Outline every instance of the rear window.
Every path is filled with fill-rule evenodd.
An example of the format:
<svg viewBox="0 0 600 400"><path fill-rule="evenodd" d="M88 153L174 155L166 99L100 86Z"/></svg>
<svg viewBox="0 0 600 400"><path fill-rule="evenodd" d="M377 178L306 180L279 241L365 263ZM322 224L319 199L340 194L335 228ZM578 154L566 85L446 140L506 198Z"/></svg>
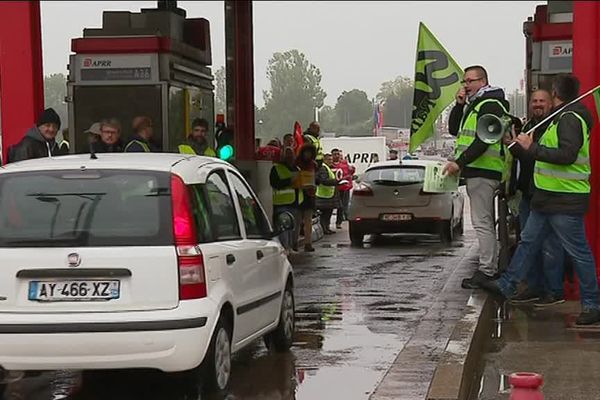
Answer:
<svg viewBox="0 0 600 400"><path fill-rule="evenodd" d="M419 183L423 183L425 176L425 166L407 166L399 167L393 166L395 167L375 168L366 172L363 179L364 181L378 184L401 185L405 185Z"/></svg>
<svg viewBox="0 0 600 400"><path fill-rule="evenodd" d="M141 171L105 170L87 170L83 171L41 171L0 175L0 247L25 247L30 246L53 247L89 246L146 246L169 245L173 243L170 191L170 175L166 173Z"/></svg>

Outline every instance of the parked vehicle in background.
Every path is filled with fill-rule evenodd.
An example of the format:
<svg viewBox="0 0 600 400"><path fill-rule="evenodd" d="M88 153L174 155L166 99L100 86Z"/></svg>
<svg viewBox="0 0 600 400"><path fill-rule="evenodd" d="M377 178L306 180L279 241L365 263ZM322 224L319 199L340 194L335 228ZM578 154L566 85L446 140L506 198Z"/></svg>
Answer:
<svg viewBox="0 0 600 400"><path fill-rule="evenodd" d="M387 159L388 151L386 144L385 137L377 137L369 136L367 137L351 137L321 138L321 142L325 153L329 153L336 148L342 150L344 158L352 165L356 168L356 174L361 175L371 165Z"/></svg>

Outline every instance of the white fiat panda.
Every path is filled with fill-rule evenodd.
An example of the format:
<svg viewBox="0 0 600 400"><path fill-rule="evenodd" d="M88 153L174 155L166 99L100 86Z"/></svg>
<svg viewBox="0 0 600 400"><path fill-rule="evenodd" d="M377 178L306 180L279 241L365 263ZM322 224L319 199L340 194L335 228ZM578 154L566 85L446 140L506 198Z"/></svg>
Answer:
<svg viewBox="0 0 600 400"><path fill-rule="evenodd" d="M0 368L4 371L29 371L33 370L150 368L165 371L201 371L208 386L218 390L226 389L230 376L232 354L261 336L269 348L284 351L291 347L294 330L294 301L292 268L256 196L240 173L228 163L212 158L174 154L103 154L92 160L88 154L24 161L0 168ZM294 221L282 219L280 229L290 229Z"/></svg>

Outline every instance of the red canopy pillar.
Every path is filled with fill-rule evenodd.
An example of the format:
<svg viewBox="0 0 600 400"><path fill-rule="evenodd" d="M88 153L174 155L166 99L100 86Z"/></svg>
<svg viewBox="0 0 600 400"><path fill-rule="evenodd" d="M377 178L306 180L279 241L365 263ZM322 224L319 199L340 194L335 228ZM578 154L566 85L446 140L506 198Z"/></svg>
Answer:
<svg viewBox="0 0 600 400"><path fill-rule="evenodd" d="M8 146L18 142L28 128L32 126L44 107L40 7L39 1L0 1L0 107L2 159L5 163Z"/></svg>
<svg viewBox="0 0 600 400"><path fill-rule="evenodd" d="M600 18L600 3L595 1L574 1L573 40L573 73L580 81L582 94L600 83L600 29L598 25ZM591 135L591 156L592 170L591 183L592 189L589 213L586 217L586 224L588 240L592 249L596 262L597 275L600 276L600 170L600 126L593 97L589 96L583 102L592 112L595 122Z"/></svg>

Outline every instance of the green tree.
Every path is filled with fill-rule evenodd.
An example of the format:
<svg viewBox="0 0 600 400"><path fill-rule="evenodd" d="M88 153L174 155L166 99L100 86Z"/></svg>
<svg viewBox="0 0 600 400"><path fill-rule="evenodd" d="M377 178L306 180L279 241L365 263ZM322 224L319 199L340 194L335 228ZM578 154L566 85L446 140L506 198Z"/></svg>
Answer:
<svg viewBox="0 0 600 400"><path fill-rule="evenodd" d="M291 50L281 53L274 53L268 63L267 74L271 88L263 93L265 104L264 133L272 137L281 137L286 133L292 133L294 123L297 119L305 127L313 120L315 107L322 107L326 94L320 85L322 77L319 69L308 61L305 55L297 50Z"/></svg>
<svg viewBox="0 0 600 400"><path fill-rule="evenodd" d="M348 92L344 91L338 98L335 108L337 127L337 133L344 135L366 135L370 133L372 129L372 117L373 115L372 104L369 100L367 95L363 90L354 89Z"/></svg>
<svg viewBox="0 0 600 400"><path fill-rule="evenodd" d="M67 90L67 80L65 74L60 73L44 76L44 98L45 108L52 108L59 114L61 121L61 129L68 128L68 118L67 105L65 101Z"/></svg>
<svg viewBox="0 0 600 400"><path fill-rule="evenodd" d="M214 75L215 97L214 108L215 114L226 114L227 105L226 104L226 76L225 67L223 66L216 70Z"/></svg>
<svg viewBox="0 0 600 400"><path fill-rule="evenodd" d="M384 102L383 119L385 125L403 128L409 128L411 123L412 116L414 83L410 78L399 77L390 81L383 82L379 91L376 97L379 102Z"/></svg>

